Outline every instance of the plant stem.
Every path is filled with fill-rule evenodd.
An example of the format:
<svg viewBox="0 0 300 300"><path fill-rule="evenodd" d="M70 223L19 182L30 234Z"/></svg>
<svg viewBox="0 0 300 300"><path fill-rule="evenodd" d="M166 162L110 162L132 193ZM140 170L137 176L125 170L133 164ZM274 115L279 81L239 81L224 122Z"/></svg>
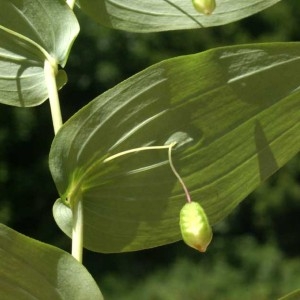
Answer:
<svg viewBox="0 0 300 300"><path fill-rule="evenodd" d="M67 0L66 2L71 9L73 10L75 4L75 0Z"/></svg>
<svg viewBox="0 0 300 300"><path fill-rule="evenodd" d="M174 174L177 178L182 186L185 193L186 194L187 202L191 203L191 197L187 188L183 180L179 174L176 170L172 160L172 154L171 156L172 147L176 144L174 143L170 145L169 144L168 155L170 166Z"/></svg>
<svg viewBox="0 0 300 300"><path fill-rule="evenodd" d="M44 63L44 71L46 83L48 91L49 100L51 111L53 125L54 129L54 133L56 134L62 125L62 118L61 114L59 98L58 93L56 82L56 78L57 66L56 64L51 64L51 63L47 58Z"/></svg>
<svg viewBox="0 0 300 300"><path fill-rule="evenodd" d="M73 218L72 239L72 256L76 259L81 263L82 263L83 246L83 210L82 201L81 199L78 201L76 201L72 210L73 214Z"/></svg>

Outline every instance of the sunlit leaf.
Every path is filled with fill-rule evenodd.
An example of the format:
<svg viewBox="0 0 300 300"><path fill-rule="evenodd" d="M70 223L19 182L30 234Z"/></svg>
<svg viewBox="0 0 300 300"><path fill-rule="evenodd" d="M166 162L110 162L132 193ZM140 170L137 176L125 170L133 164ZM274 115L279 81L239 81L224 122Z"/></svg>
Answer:
<svg viewBox="0 0 300 300"><path fill-rule="evenodd" d="M79 25L73 13L63 0L42 0L38 1L34 0L0 0L0 103L17 106L32 106L40 104L48 98L47 90L44 78L44 63L45 59L49 59L55 64L65 65L72 44L79 31ZM62 87L67 81L66 75L64 71L60 70L57 75L57 83L58 87Z"/></svg>
<svg viewBox="0 0 300 300"><path fill-rule="evenodd" d="M104 25L110 27L129 31L142 32L165 31L170 30L187 29L216 26L230 23L254 14L275 4L281 0L216 0L216 8L210 17L200 13L193 7L192 0L105 0L76 0L83 11L87 13L91 18Z"/></svg>
<svg viewBox="0 0 300 300"><path fill-rule="evenodd" d="M300 43L275 43L271 44L257 44L220 48L198 54L180 57L161 62L137 74L98 97L82 109L65 124L54 139L50 154L50 168L61 198L54 206L54 215L57 223L66 234L71 235L72 216L71 209L78 199L82 199L84 212L84 246L92 250L102 252L131 251L170 243L180 239L179 213L186 200L181 187L170 168L166 149L137 152L121 156L106 162L106 157L131 149L147 145L163 145L177 140L178 144L173 151L174 164L190 191L193 200L201 203L212 225L226 217L231 210L261 183L294 156L300 150Z"/></svg>
<svg viewBox="0 0 300 300"><path fill-rule="evenodd" d="M20 300L31 299L56 300L60 299L69 300L102 300L103 298L99 289L92 277L84 267L69 254L57 248L37 241L21 234L1 224L0 225L0 298L3 300Z"/></svg>

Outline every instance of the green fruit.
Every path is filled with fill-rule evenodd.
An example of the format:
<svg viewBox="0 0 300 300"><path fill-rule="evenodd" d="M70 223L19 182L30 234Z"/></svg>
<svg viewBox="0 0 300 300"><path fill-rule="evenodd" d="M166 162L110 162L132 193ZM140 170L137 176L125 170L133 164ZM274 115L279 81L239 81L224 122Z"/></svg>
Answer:
<svg viewBox="0 0 300 300"><path fill-rule="evenodd" d="M215 10L216 6L216 4L215 0L192 0L192 2L194 6L197 11L206 15L211 15L211 13Z"/></svg>
<svg viewBox="0 0 300 300"><path fill-rule="evenodd" d="M185 243L191 247L196 249L201 252L205 252L212 239L213 233L212 235L212 230L209 224L206 214L200 204L196 202L189 202L184 205L180 212L180 226L182 237Z"/></svg>

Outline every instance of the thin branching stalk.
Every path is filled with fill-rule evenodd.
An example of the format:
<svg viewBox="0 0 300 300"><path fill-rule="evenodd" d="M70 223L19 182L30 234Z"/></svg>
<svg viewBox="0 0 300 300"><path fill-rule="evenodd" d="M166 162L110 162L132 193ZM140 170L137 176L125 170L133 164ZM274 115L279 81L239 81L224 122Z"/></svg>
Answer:
<svg viewBox="0 0 300 300"><path fill-rule="evenodd" d="M78 261L82 263L83 241L83 218L84 220L83 212L82 199L76 199L76 201L69 201L75 204L72 209L73 215L72 243L72 253L73 257L77 259ZM142 151L153 150L168 149L168 158L171 169L174 174L179 181L186 195L187 202L191 202L191 198L187 188L183 180L180 176L176 170L172 160L172 148L177 144L175 142L168 145L158 146L147 146L143 147L135 148L118 153L109 157L104 160L104 162L110 161L122 156L132 153L136 153Z"/></svg>
<svg viewBox="0 0 300 300"><path fill-rule="evenodd" d="M125 155L132 153L141 152L139 151L155 150L166 149L170 148L170 145L165 145L163 146L147 146L143 147L135 148L118 153L109 157L104 160L104 162L107 162L114 159L122 156Z"/></svg>
<svg viewBox="0 0 300 300"><path fill-rule="evenodd" d="M132 153L134 153L142 151L151 150L168 149L168 157L170 166L174 174L179 181L186 195L187 201L187 202L191 202L191 197L187 188L183 180L177 171L173 163L172 158L172 149L176 144L176 142L175 142L168 145L160 146L148 146L130 149L131 150L124 151L111 156L105 159L104 162L107 162L119 157Z"/></svg>
<svg viewBox="0 0 300 300"><path fill-rule="evenodd" d="M51 64L51 63L47 58L44 63L44 71L46 83L48 91L49 100L50 104L52 119L54 129L54 133L56 134L62 125L62 118L59 99L57 87L56 83L56 79L57 65Z"/></svg>
<svg viewBox="0 0 300 300"><path fill-rule="evenodd" d="M183 180L179 174L176 170L172 160L172 148L175 144L176 143L172 144L171 144L168 150L168 155L170 166L174 174L177 178L182 186L183 189L186 195L187 201L187 202L191 203L191 197L187 188Z"/></svg>

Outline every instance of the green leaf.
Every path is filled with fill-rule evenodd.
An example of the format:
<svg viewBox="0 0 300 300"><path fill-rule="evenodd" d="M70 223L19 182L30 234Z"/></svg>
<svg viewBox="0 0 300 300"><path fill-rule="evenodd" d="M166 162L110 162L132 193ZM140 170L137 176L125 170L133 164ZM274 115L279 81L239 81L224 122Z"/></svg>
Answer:
<svg viewBox="0 0 300 300"><path fill-rule="evenodd" d="M61 0L26 0L22 1L18 0L0 0L0 103L17 106L33 106L43 103L48 97L47 88L45 83L44 74L44 62L46 58L54 65L59 64L63 67L67 60L69 52L73 42L79 31L79 26L76 18L65 2ZM67 80L65 72L61 70L57 71L57 84L59 88L63 86Z"/></svg>
<svg viewBox="0 0 300 300"><path fill-rule="evenodd" d="M3 300L17 300L33 299L54 300L58 299L73 300L99 300L103 299L101 292L92 277L84 267L69 254L57 248L37 241L21 234L0 223L0 252L1 256L0 265L0 298Z"/></svg>
<svg viewBox="0 0 300 300"><path fill-rule="evenodd" d="M236 21L254 14L267 8L279 2L281 0L242 0L238 1L232 0L223 0L216 1L216 8L212 15L208 16L199 13L194 7L191 0L117 0L113 1L109 0L77 0L78 4L84 12L88 14L91 18L103 25L117 29L138 32L149 32L175 30L217 26L222 25Z"/></svg>
<svg viewBox="0 0 300 300"><path fill-rule="evenodd" d="M62 128L54 139L50 154L50 168L61 198L54 206L54 218L65 234L71 235L72 216L71 209L80 198L83 202L84 218L84 247L101 252L131 251L163 245L180 239L179 213L186 200L181 186L177 181L170 168L166 149L138 152L120 156L105 163L107 157L131 149L147 145L158 146L175 140L179 142L172 155L174 164L191 193L192 200L200 203L204 209L211 225L225 218L239 202L294 156L300 150L300 43L275 43L246 45L220 48L193 55L178 57L158 63L128 79L95 99L71 118Z"/></svg>

